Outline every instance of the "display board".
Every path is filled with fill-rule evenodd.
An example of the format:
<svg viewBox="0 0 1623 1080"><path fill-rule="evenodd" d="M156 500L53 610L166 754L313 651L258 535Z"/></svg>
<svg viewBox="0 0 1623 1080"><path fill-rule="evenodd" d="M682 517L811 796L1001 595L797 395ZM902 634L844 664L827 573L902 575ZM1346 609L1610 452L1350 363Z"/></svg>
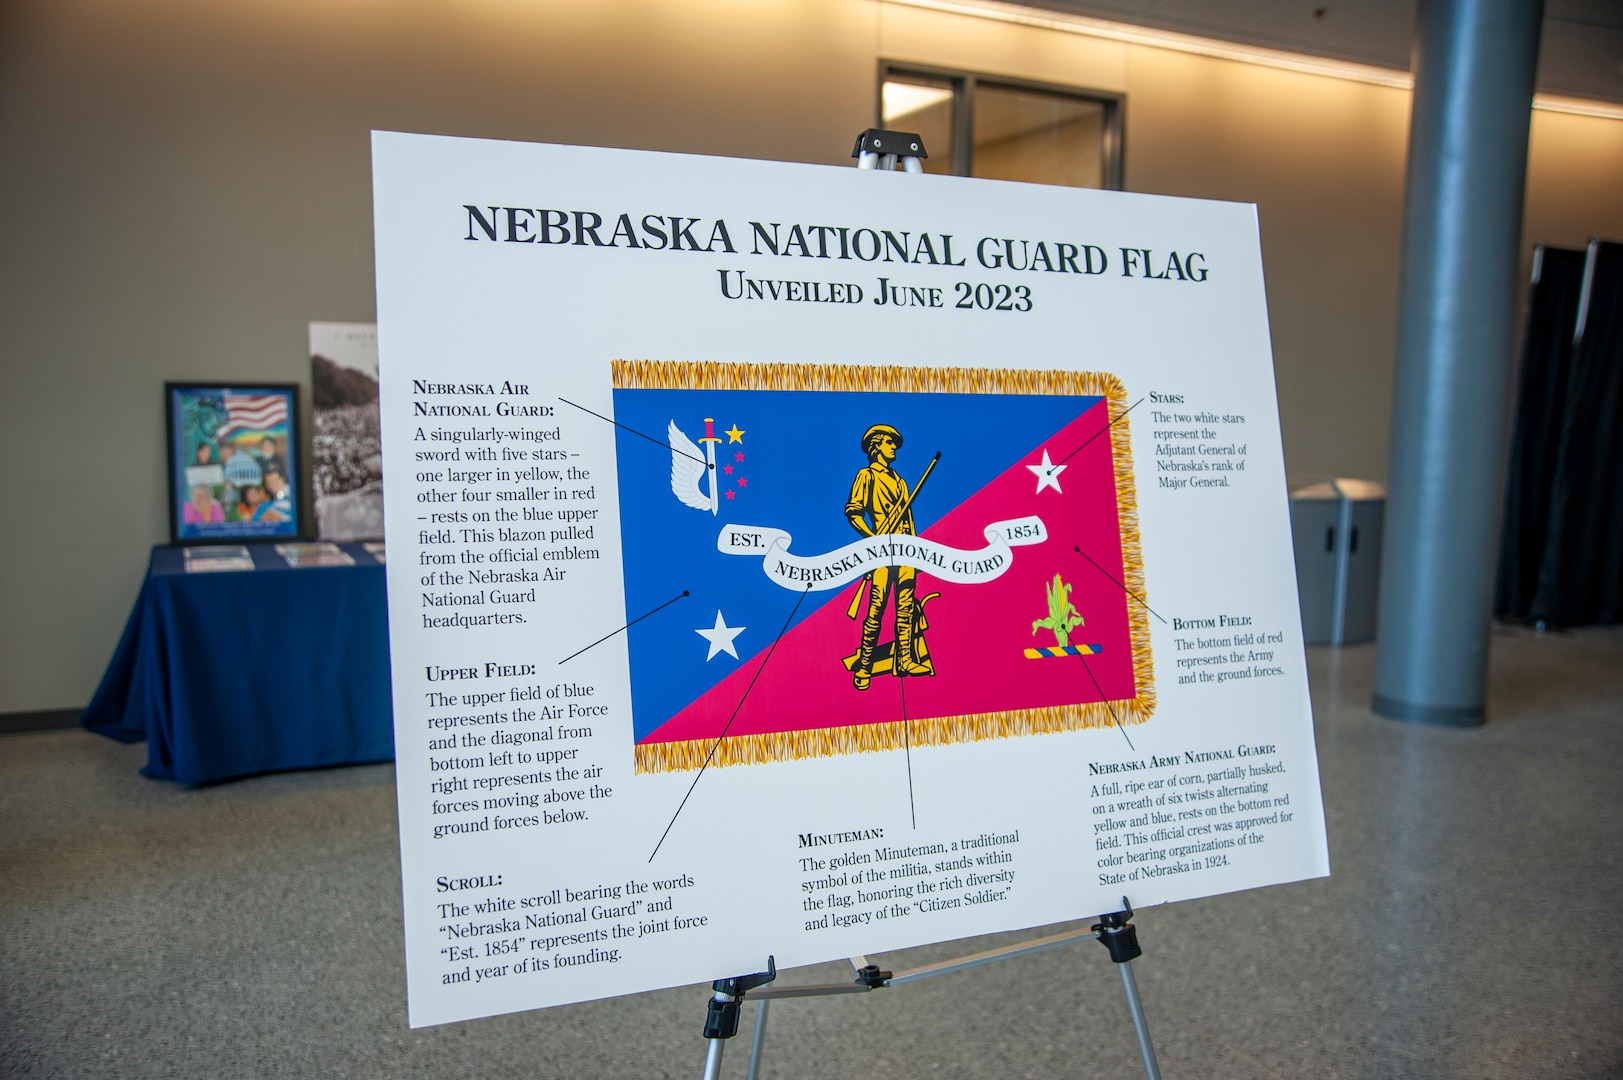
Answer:
<svg viewBox="0 0 1623 1080"><path fill-rule="evenodd" d="M1326 874L1328 865L1296 595L1255 210L1251 206L901 173L378 133L373 146L389 598L410 1019L416 1026L612 995L813 962L1094 915Z"/></svg>

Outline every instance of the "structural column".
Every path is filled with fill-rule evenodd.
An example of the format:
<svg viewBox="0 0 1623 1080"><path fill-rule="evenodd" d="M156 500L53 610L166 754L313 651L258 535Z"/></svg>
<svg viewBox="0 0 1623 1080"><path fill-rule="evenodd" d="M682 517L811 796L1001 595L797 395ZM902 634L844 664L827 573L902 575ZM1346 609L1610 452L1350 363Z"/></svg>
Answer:
<svg viewBox="0 0 1623 1080"><path fill-rule="evenodd" d="M1410 721L1463 725L1481 723L1485 713L1487 652L1503 458L1530 114L1543 0L1420 0L1407 178L1393 425L1379 615L1374 707L1382 715Z"/></svg>

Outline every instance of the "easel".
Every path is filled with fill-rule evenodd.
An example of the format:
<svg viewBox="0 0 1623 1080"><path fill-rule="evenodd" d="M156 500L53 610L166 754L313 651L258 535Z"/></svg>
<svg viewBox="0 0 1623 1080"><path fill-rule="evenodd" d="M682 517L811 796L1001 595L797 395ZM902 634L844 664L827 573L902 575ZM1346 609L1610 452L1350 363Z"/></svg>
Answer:
<svg viewBox="0 0 1623 1080"><path fill-rule="evenodd" d="M771 1000L862 993L948 974L1003 960L1013 959L1086 940L1097 940L1104 944L1119 972L1143 1063L1147 1080L1160 1080L1160 1074L1147 1026L1147 1022L1130 962L1142 954L1127 898L1123 896L1123 910L1104 915L1086 931L1070 931L898 972L885 971L862 956L849 959L856 975L852 982L779 987L767 985L776 979L775 959L770 956L766 972L714 981L703 1034L709 1043L703 1080L719 1080L724 1041L736 1035L744 995L753 990L757 1006L747 1080L759 1080L766 1027Z"/></svg>
<svg viewBox="0 0 1623 1080"><path fill-rule="evenodd" d="M1103 915L1086 931L1070 931L898 972L885 971L862 956L849 959L856 975L852 982L786 987L769 986L776 978L775 957L768 956L767 971L714 981L703 1034L708 1043L704 1080L718 1080L725 1041L736 1035L743 1001L751 992L758 1003L747 1080L758 1080L769 1008L772 999L864 993L1044 951L1085 940L1096 940L1104 944L1119 972L1143 1063L1147 1080L1161 1080L1131 962L1142 954L1130 904L1124 895L1121 910ZM858 168L923 173L924 144L918 134L870 129L859 136L852 156L858 159Z"/></svg>

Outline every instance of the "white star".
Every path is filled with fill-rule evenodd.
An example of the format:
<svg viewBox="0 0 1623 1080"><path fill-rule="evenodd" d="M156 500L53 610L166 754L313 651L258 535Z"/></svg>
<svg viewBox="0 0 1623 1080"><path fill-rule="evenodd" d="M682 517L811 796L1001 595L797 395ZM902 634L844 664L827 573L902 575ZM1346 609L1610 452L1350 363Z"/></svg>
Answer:
<svg viewBox="0 0 1623 1080"><path fill-rule="evenodd" d="M706 657L707 662L723 651L737 659L738 655L734 642L735 637L747 628L743 626L733 627L727 626L720 611L718 610L713 628L702 628L694 631L709 642L709 650Z"/></svg>
<svg viewBox="0 0 1623 1080"><path fill-rule="evenodd" d="M1063 494L1059 481L1060 473L1069 466L1062 464L1056 465L1051 462L1049 453L1045 447L1041 464L1025 466L1037 476L1036 493L1040 493L1045 487L1051 487L1057 492Z"/></svg>

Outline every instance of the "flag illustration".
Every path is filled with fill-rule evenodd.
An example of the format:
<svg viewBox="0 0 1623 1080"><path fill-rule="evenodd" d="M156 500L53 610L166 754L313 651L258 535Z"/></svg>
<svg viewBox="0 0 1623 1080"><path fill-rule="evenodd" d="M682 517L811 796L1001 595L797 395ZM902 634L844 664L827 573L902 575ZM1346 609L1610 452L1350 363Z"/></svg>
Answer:
<svg viewBox="0 0 1623 1080"><path fill-rule="evenodd" d="M238 432L270 432L288 423L287 395L282 393L264 394L240 394L227 391L223 396L227 414L226 420L215 433L215 439L224 440L228 435Z"/></svg>
<svg viewBox="0 0 1623 1080"><path fill-rule="evenodd" d="M637 768L650 771L758 763L804 757L1035 734L1145 720L1154 712L1154 688L1123 388L1113 376L1093 373L622 361L614 365L618 469L628 621L685 591L691 596L628 630ZM631 432L666 432L668 452ZM698 444L681 433L703 422L706 437Z"/></svg>

